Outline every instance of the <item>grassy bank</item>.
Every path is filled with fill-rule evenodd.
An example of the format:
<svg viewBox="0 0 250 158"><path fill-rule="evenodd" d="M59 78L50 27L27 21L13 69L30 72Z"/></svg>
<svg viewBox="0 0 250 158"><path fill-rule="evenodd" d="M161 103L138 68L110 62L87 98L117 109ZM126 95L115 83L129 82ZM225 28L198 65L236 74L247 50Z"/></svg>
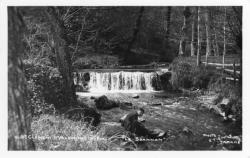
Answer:
<svg viewBox="0 0 250 158"><path fill-rule="evenodd" d="M37 150L84 150L111 150L112 142L108 138L104 136L102 132L93 131L88 127L87 127L85 123L81 121L77 121L77 122L67 119L62 116L48 115L41 115L40 117L32 121L32 126L31 124L34 140Z"/></svg>

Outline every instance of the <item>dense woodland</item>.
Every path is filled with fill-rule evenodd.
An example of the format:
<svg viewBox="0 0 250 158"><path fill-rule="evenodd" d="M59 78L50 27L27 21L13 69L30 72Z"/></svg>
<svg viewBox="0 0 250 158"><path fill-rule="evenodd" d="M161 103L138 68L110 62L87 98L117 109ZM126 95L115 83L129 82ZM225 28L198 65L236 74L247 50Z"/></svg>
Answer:
<svg viewBox="0 0 250 158"><path fill-rule="evenodd" d="M234 72L239 71L237 77L238 83L230 84L237 92L237 96L232 92L229 97L233 97L235 104L241 106L242 50L242 7L220 6L213 7L197 6L183 6L149 7L145 6L131 7L90 7L8 7L8 55L9 77L8 102L9 128L8 149L13 150L32 150L36 147L31 139L17 140L15 135L31 134L31 120L43 113L51 113L51 109L55 109L52 114L60 115L72 107L85 107L83 113L94 117L96 125L100 120L98 112L85 104L78 102L72 73L80 69L113 68L129 65L153 65L161 63L172 63L173 74L171 80L172 86L171 90L194 87L208 89L213 87L208 85L214 78L214 83L222 85L217 79L222 76L214 75L214 68L207 68L209 63L216 59L216 63L221 63L224 69L226 64L239 64L239 67L234 67ZM229 88L224 85L218 90L224 98L226 94L221 92ZM178 63L189 62L190 67ZM241 113L239 109L236 113L241 117ZM188 82L183 80L189 78ZM210 80L210 76L215 77ZM213 84L214 87L219 87Z"/></svg>

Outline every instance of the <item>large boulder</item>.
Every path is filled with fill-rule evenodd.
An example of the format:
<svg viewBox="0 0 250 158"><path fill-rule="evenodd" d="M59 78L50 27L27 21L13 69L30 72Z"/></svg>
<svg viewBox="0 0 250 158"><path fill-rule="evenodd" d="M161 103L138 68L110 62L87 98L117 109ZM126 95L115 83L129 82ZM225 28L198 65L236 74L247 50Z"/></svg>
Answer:
<svg viewBox="0 0 250 158"><path fill-rule="evenodd" d="M157 90L162 90L161 80L160 79L160 74L159 76L157 72L155 76L153 76L152 81L152 85L155 91L156 90L159 91Z"/></svg>
<svg viewBox="0 0 250 158"><path fill-rule="evenodd" d="M91 73L87 72L86 73L85 72L83 76L84 80L84 81L89 82L90 80L90 74Z"/></svg>
<svg viewBox="0 0 250 158"><path fill-rule="evenodd" d="M163 138L167 136L167 134L164 130L157 128L155 128L155 130L154 128L152 133L154 136L154 138L159 139Z"/></svg>
<svg viewBox="0 0 250 158"><path fill-rule="evenodd" d="M233 107L236 107L232 105L232 101L229 101L231 100L227 98L223 98L219 105L221 109L224 113L225 114L224 116L224 120L235 120L234 116L233 116L235 113L235 108Z"/></svg>
<svg viewBox="0 0 250 158"><path fill-rule="evenodd" d="M94 101L95 103L96 108L102 110L107 110L117 107L119 107L119 103L112 100L110 100L104 95L100 97L95 99Z"/></svg>
<svg viewBox="0 0 250 158"><path fill-rule="evenodd" d="M138 94L134 94L133 93L132 98L138 99L139 97L139 95Z"/></svg>
<svg viewBox="0 0 250 158"><path fill-rule="evenodd" d="M79 85L75 85L75 91L78 92L84 92L84 90L83 86Z"/></svg>
<svg viewBox="0 0 250 158"><path fill-rule="evenodd" d="M164 73L159 76L162 88L164 89L162 90L171 90L172 88L171 82L170 82L172 74L170 73L172 72L167 72L165 73Z"/></svg>

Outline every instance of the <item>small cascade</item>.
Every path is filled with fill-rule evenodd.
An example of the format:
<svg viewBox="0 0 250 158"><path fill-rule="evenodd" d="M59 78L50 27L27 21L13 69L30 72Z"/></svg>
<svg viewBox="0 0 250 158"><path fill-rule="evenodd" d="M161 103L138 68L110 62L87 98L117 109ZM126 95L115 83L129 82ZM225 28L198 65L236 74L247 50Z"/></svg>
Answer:
<svg viewBox="0 0 250 158"><path fill-rule="evenodd" d="M131 72L121 71L117 72L91 72L87 73L82 72L78 73L78 77L74 79L76 85L87 86L90 92L125 92L142 91L147 92L154 91L154 82L158 82L158 78L157 73L153 72ZM86 81L86 77L83 76L88 76L89 73L89 81Z"/></svg>

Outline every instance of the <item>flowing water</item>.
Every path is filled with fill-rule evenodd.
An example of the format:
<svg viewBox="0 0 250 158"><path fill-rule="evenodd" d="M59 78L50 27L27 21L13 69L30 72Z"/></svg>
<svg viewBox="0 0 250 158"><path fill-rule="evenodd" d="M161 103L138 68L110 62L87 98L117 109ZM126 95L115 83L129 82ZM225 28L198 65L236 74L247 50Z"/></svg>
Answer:
<svg viewBox="0 0 250 158"><path fill-rule="evenodd" d="M89 81L87 82L89 89L90 92L124 92L128 93L139 92L153 92L154 90L154 83L158 82L158 77L156 73L154 72L138 72L140 71L132 72L120 71L118 72L89 72ZM81 85L83 85L84 81L84 72L80 72L82 73L79 73L79 78L80 82L75 79L75 84L77 83Z"/></svg>

